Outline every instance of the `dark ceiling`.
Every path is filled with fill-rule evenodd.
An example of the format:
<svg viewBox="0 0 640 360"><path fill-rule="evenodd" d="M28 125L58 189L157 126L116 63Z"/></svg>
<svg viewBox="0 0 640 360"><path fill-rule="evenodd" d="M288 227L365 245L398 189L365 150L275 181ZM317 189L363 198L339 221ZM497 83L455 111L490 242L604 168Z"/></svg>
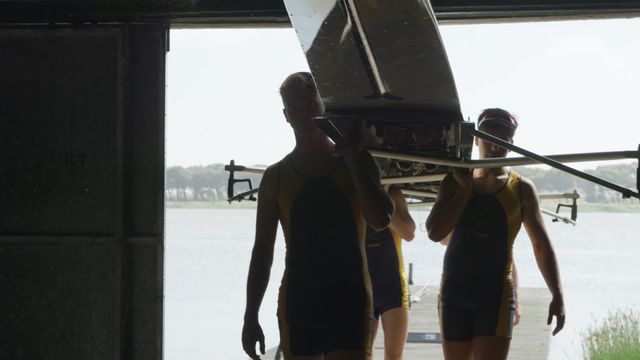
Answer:
<svg viewBox="0 0 640 360"><path fill-rule="evenodd" d="M74 0L0 0L0 24L30 23L143 22L169 22L175 26L194 24L217 26L228 24L288 24L288 18L282 0ZM640 0L626 1L589 0L582 1L571 0L433 0L432 4L438 20L450 22L477 21L488 22L499 21L544 20L571 18L589 18L632 17L640 15Z"/></svg>

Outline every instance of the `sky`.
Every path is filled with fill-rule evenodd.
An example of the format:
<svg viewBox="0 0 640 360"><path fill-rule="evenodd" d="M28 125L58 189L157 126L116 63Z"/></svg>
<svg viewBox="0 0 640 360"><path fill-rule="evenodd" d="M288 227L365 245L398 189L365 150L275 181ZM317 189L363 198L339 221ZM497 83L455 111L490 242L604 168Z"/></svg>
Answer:
<svg viewBox="0 0 640 360"><path fill-rule="evenodd" d="M518 116L520 125L514 141L517 145L542 155L625 150L637 150L640 143L640 126L638 107L640 103L640 42L632 40L640 31L640 19L620 19L478 25L441 25L440 30L456 82L463 116L473 121L485 107L503 107ZM186 166L227 163L232 159L243 165L267 165L277 161L294 147L293 133L283 117L278 88L288 74L309 69L293 28L266 29L183 29L171 31L170 51L167 56L166 140L167 166ZM573 165L579 168L593 167L598 164L586 163Z"/></svg>

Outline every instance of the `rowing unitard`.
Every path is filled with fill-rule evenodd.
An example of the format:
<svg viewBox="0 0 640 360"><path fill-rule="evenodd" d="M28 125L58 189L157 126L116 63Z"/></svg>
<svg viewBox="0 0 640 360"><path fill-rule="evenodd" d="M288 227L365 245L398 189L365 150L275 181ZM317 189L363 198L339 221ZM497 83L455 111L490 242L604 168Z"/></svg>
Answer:
<svg viewBox="0 0 640 360"><path fill-rule="evenodd" d="M467 341L476 336L493 336L510 338L512 333L513 319L515 312L515 292L512 274L512 246L523 221L520 176L511 170L504 187L495 193L487 194L473 193L455 229L445 254L440 293L439 309L441 328L444 339L448 341Z"/></svg>
<svg viewBox="0 0 640 360"><path fill-rule="evenodd" d="M403 260L401 238L389 228L382 231L378 232L368 226L366 240L366 250L369 273L370 273L373 293L374 318L377 320L385 311L397 308L402 308L409 309L409 300L407 279Z"/></svg>
<svg viewBox="0 0 640 360"><path fill-rule="evenodd" d="M364 249L366 225L361 209L357 204L356 192L346 165L342 159L328 176L318 177L305 177L296 170L289 155L277 165L279 180L277 197L280 210L280 220L286 243L286 265L279 292L278 309L281 343L285 355L305 356L326 354L334 350L360 350L370 354L373 319L371 289Z"/></svg>

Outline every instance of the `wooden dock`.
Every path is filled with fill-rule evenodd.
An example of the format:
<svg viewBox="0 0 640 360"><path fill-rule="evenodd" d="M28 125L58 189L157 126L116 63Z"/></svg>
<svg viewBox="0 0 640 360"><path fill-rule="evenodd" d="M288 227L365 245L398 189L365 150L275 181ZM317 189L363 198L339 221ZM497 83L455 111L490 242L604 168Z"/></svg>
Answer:
<svg viewBox="0 0 640 360"><path fill-rule="evenodd" d="M513 339L511 345L509 359L546 360L548 355L549 346L550 330L546 323L550 295L547 289L537 288L520 288L520 294L522 315L520 324L514 328ZM426 338L428 342L433 337L418 335L426 333L439 333L439 325L437 311L437 287L428 287L426 293L421 296L421 302L413 303L410 314L409 334L413 333L416 338ZM404 356L405 360L432 359L443 359L441 343L423 342L411 342L410 338L405 347ZM382 330L374 343L374 359L384 359ZM417 293L422 286L411 286L411 294Z"/></svg>
<svg viewBox="0 0 640 360"><path fill-rule="evenodd" d="M514 328L514 333L510 351L509 359L518 360L546 360L548 356L551 328L546 323L550 295L547 289L539 288L520 288L520 294L522 315L520 324ZM443 359L442 347L439 341L439 326L437 312L437 287L427 287L419 302L413 303L410 313L410 323L409 328L410 338L405 347L404 360L416 360ZM375 342L373 358L377 360L384 360L383 345L383 332L381 327ZM261 358L267 360L276 359L276 348L270 350ZM411 293L416 294L423 286L411 286Z"/></svg>

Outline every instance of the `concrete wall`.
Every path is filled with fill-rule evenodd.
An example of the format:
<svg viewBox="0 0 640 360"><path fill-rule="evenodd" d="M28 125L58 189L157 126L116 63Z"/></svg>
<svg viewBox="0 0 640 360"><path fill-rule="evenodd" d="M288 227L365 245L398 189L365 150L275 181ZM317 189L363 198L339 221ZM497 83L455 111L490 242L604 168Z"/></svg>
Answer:
<svg viewBox="0 0 640 360"><path fill-rule="evenodd" d="M162 359L162 312L164 148L164 104L166 28L157 26L93 26L1 29L0 34L0 359Z"/></svg>

